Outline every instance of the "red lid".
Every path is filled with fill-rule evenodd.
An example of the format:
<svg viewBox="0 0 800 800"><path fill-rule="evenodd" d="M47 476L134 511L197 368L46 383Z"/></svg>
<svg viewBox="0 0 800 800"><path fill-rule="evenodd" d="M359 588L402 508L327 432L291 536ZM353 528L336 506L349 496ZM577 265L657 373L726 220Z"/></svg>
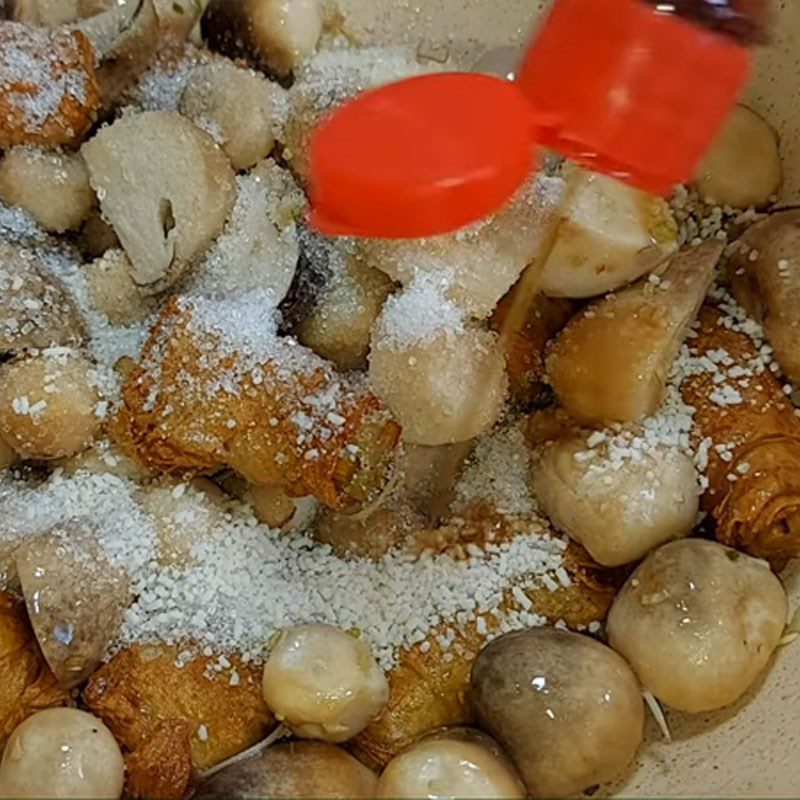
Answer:
<svg viewBox="0 0 800 800"><path fill-rule="evenodd" d="M528 52L516 82L535 108L538 128L537 141L590 168L616 176L643 189L662 195L670 191L676 183L689 180L734 103L748 75L749 52L730 38L717 34L637 0L557 0Z"/></svg>
<svg viewBox="0 0 800 800"><path fill-rule="evenodd" d="M311 223L323 233L385 238L412 238L451 232L491 213L504 205L536 167L536 156L532 142L531 110L524 96L510 83L497 77L468 73L444 73L413 78L362 94L326 119L311 136L309 186L312 207Z"/></svg>

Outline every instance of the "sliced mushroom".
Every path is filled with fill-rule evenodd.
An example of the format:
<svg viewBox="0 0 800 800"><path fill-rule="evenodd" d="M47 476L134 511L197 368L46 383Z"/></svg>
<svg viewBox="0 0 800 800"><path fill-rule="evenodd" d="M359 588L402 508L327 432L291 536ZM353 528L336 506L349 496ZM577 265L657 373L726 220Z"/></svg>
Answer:
<svg viewBox="0 0 800 800"><path fill-rule="evenodd" d="M267 70L278 76L286 76L292 73L301 62L314 52L322 32L324 20L322 0L211 0L203 15L201 23L202 34L211 49L233 58L242 57L252 62L254 66Z"/></svg>
<svg viewBox="0 0 800 800"><path fill-rule="evenodd" d="M285 102L285 91L254 71L238 67L224 59L220 59L211 64L202 66L192 72L181 99L179 111L209 133L220 145L236 170L251 168L272 151L282 118L282 107Z"/></svg>
<svg viewBox="0 0 800 800"><path fill-rule="evenodd" d="M45 348L52 345L66 345L79 343L84 335L81 317L75 305L63 287L46 269L40 260L30 251L20 246L0 241L0 355L31 348Z"/></svg>
<svg viewBox="0 0 800 800"><path fill-rule="evenodd" d="M553 296L578 298L595 296L618 288L653 270L677 249L677 226L665 201L628 186L608 176L571 167L566 171L567 186L562 218L554 245L543 267L540 283L543 293Z"/></svg>
<svg viewBox="0 0 800 800"><path fill-rule="evenodd" d="M568 324L555 341L546 364L548 378L563 406L575 416L589 422L615 421L636 422L655 411L662 400L668 373L681 344L713 280L718 262L724 248L720 242L708 242L697 247L689 247L675 256L660 277L645 280L591 304Z"/></svg>
<svg viewBox="0 0 800 800"><path fill-rule="evenodd" d="M763 118L745 106L737 106L731 114L706 155L694 179L694 183L700 196L708 202L742 208L767 204L772 196L777 193L782 181L782 170L777 133Z"/></svg>
<svg viewBox="0 0 800 800"><path fill-rule="evenodd" d="M196 272L191 288L202 293L228 297L256 290L267 291L272 297L276 305L284 298L293 280L299 257L299 249L296 220L302 217L306 209L305 197L290 173L268 158L248 174L237 178L237 198L232 214L223 232L216 240Z"/></svg>
<svg viewBox="0 0 800 800"><path fill-rule="evenodd" d="M85 163L79 153L52 152L30 147L17 147L7 152L0 164L0 200L9 204L18 206L29 212L46 231L59 233L76 228L89 216L95 200Z"/></svg>
<svg viewBox="0 0 800 800"><path fill-rule="evenodd" d="M739 240L738 247L731 257L731 285L735 297L751 316L763 323L767 337L784 374L795 383L800 382L800 210L791 210L775 214L751 226Z"/></svg>
<svg viewBox="0 0 800 800"><path fill-rule="evenodd" d="M111 643L119 633L123 611L131 598L128 578L103 556L91 534L84 526L75 524L67 528L54 530L42 536L26 539L16 552L16 566L32 625L43 654L59 682L66 688L77 686L99 666Z"/></svg>
<svg viewBox="0 0 800 800"><path fill-rule="evenodd" d="M146 292L154 295L171 286L193 260L203 252L220 232L233 206L236 194L234 174L228 161L210 137L178 114L167 112L146 112L125 115L101 131L81 148L89 170L91 183L98 195L104 216L111 223L132 263L134 282Z"/></svg>
<svg viewBox="0 0 800 800"><path fill-rule="evenodd" d="M83 31L91 41L100 64L98 74L104 106L109 107L122 93L147 67L155 55L159 41L158 34L159 22L152 0L120 0L107 4L107 9L78 23L75 27Z"/></svg>

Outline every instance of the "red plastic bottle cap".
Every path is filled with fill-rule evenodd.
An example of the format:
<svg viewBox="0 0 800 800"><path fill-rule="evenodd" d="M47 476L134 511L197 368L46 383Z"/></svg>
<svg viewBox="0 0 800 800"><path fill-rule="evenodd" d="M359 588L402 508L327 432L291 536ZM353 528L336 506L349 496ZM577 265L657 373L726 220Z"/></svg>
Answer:
<svg viewBox="0 0 800 800"><path fill-rule="evenodd" d="M690 179L743 87L749 68L749 52L733 40L683 20L658 8L638 0L557 0L528 51L522 68L518 73L517 84L528 97L537 116L538 142L592 169L611 174L653 193L666 194L677 184Z"/></svg>
<svg viewBox="0 0 800 800"><path fill-rule="evenodd" d="M367 92L337 110L316 129L310 141L309 191L312 205L311 224L325 234L385 238L415 238L453 231L493 212L504 205L537 166L532 136L532 113L524 96L509 82L492 76L467 73L447 73L417 77Z"/></svg>

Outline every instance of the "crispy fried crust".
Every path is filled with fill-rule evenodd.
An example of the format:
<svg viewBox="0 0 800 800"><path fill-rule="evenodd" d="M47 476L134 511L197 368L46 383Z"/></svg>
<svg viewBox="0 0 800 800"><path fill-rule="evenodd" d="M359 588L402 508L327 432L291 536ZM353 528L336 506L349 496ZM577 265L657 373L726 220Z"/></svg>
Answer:
<svg viewBox="0 0 800 800"><path fill-rule="evenodd" d="M390 691L388 703L380 718L368 726L353 742L353 749L364 762L375 768L382 768L393 757L426 732L442 726L471 724L474 720L468 701L469 676L473 661L487 640L487 633L479 633L475 623L460 625L453 622L435 631L423 642L401 652L398 665L388 675ZM546 617L551 622L562 621L571 627L585 626L594 621L604 619L622 577L618 572L601 569L579 546L570 544L564 555L564 564L573 584L552 591L544 587L525 591L531 603L530 612ZM531 528L531 520L482 517L456 520L420 542L431 546L436 539L443 545L442 549L458 557L467 543L480 547L490 542L497 544ZM521 608L509 592L503 603L507 610ZM445 651L437 638L446 631L452 641ZM488 633L497 629L497 621L488 614L485 619Z"/></svg>
<svg viewBox="0 0 800 800"><path fill-rule="evenodd" d="M100 92L94 68L94 55L88 38L81 31L49 30L18 23L0 21L0 149L22 144L38 145L50 148L78 144L94 122L100 104Z"/></svg>
<svg viewBox="0 0 800 800"><path fill-rule="evenodd" d="M189 726L192 764L199 769L207 769L236 754L264 738L277 724L261 696L261 670L231 656L230 661L240 680L231 686L231 672L215 674L211 667L216 659L199 657L182 667L177 666L178 649L174 647L136 645L122 651L90 678L83 692L83 699L89 709L101 718L124 747L134 753L150 743L161 726L169 722L174 732L170 738L165 731L160 742L172 741L171 758L179 765L180 737L175 735L175 724L182 722ZM145 763L146 754L140 757Z"/></svg>
<svg viewBox="0 0 800 800"><path fill-rule="evenodd" d="M128 798L141 798L145 800L180 800L188 794L192 776L192 763L190 741L190 727L186 721L179 719L170 719L158 726L150 738L138 749L125 758L126 770L126 780L125 793Z"/></svg>
<svg viewBox="0 0 800 800"><path fill-rule="evenodd" d="M114 437L147 467L163 471L187 470L212 471L228 465L252 484L280 486L293 496L313 495L325 505L338 510L353 510L376 497L389 480L400 428L377 398L363 386L338 375L331 366L290 340L279 340L280 355L251 365L240 353L218 347L218 338L212 330L198 333L192 322L197 313L190 301L174 299L167 305L144 347L141 365L130 375L123 391L124 406L114 426Z"/></svg>
<svg viewBox="0 0 800 800"><path fill-rule="evenodd" d="M7 592L1 592L0 597L0 753L4 748L9 736L18 725L35 712L48 708L71 704L71 694L61 688L42 657L27 618L24 605Z"/></svg>
<svg viewBox="0 0 800 800"><path fill-rule="evenodd" d="M684 401L695 408L694 445L709 437L715 445L723 444L731 447L732 460L724 461L713 445L709 453L708 476L709 486L702 499L701 508L712 516L716 526L716 536L722 542L769 561L778 568L800 554L800 421L777 379L769 370L749 378L745 384L736 385L743 402L729 406L721 406L710 399L714 386L712 376L706 373L686 379L682 387ZM757 357L757 348L747 334L727 329L720 322L722 314L715 306L707 305L700 311L697 337L689 342L698 355L713 350L725 350L736 364L745 366Z"/></svg>

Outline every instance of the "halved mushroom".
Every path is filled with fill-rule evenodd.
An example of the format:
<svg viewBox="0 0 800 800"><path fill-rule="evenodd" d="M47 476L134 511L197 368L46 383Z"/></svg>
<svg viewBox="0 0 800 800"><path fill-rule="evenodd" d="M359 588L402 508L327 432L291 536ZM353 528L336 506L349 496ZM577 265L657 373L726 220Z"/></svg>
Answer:
<svg viewBox="0 0 800 800"><path fill-rule="evenodd" d="M29 348L45 348L52 345L78 344L84 335L81 317L75 305L61 284L49 274L42 262L30 251L18 245L0 241L0 355Z"/></svg>
<svg viewBox="0 0 800 800"><path fill-rule="evenodd" d="M306 200L290 173L270 159L266 159L247 175L239 176L236 181L238 189L235 206L222 234L218 237L197 269L191 288L204 293L227 297L255 290L268 291L276 305L284 298L293 280L299 257L299 247L296 221L302 217L306 209Z"/></svg>
<svg viewBox="0 0 800 800"><path fill-rule="evenodd" d="M212 0L206 8L201 21L202 34L211 49L233 58L243 57L251 61L253 65L271 72L278 76L289 76L303 60L313 53L322 33L324 18L321 0Z"/></svg>
<svg viewBox="0 0 800 800"><path fill-rule="evenodd" d="M79 153L52 152L32 147L17 147L7 152L0 164L0 198L3 202L23 208L34 217L44 230L59 233L76 228L89 216L95 200L85 163Z"/></svg>
<svg viewBox="0 0 800 800"><path fill-rule="evenodd" d="M167 112L146 112L126 115L101 130L81 148L89 170L91 183L98 195L103 213L112 225L132 263L134 281L145 293L154 294L163 291L175 282L192 260L202 253L220 232L233 206L236 194L233 170L224 155L209 136L179 114Z"/></svg>
<svg viewBox="0 0 800 800"><path fill-rule="evenodd" d="M26 539L17 550L15 556L17 570L33 628L44 656L60 684L67 689L77 686L99 666L111 643L119 633L123 611L129 601L129 583L127 577L102 555L90 532L83 526L75 524L68 528L54 530L42 536Z"/></svg>
<svg viewBox="0 0 800 800"><path fill-rule="evenodd" d="M763 118L745 106L737 106L731 114L707 153L695 176L694 184L701 197L708 202L742 208L765 205L779 189L782 179L782 170L777 133Z"/></svg>
<svg viewBox="0 0 800 800"><path fill-rule="evenodd" d="M565 176L567 184L565 205L555 243L543 267L540 286L544 293L553 296L578 298L595 296L618 288L653 270L677 249L677 227L666 201L624 184L610 177L569 166Z"/></svg>
<svg viewBox="0 0 800 800"><path fill-rule="evenodd" d="M159 41L158 34L159 20L152 0L118 0L105 3L105 10L78 23L74 27L82 31L90 40L99 63L97 74L104 106L108 108L145 69L155 55Z"/></svg>
<svg viewBox="0 0 800 800"><path fill-rule="evenodd" d="M548 378L562 405L576 417L589 422L617 421L622 422L637 422L655 411L663 398L669 370L714 278L717 264L724 248L720 242L707 242L699 246L687 248L675 256L661 275L641 282L592 303L569 323L555 341L546 363Z"/></svg>
<svg viewBox="0 0 800 800"><path fill-rule="evenodd" d="M790 210L775 214L751 226L739 240L738 247L731 257L731 287L736 299L752 317L763 323L766 335L784 374L795 383L800 382L800 210Z"/></svg>

